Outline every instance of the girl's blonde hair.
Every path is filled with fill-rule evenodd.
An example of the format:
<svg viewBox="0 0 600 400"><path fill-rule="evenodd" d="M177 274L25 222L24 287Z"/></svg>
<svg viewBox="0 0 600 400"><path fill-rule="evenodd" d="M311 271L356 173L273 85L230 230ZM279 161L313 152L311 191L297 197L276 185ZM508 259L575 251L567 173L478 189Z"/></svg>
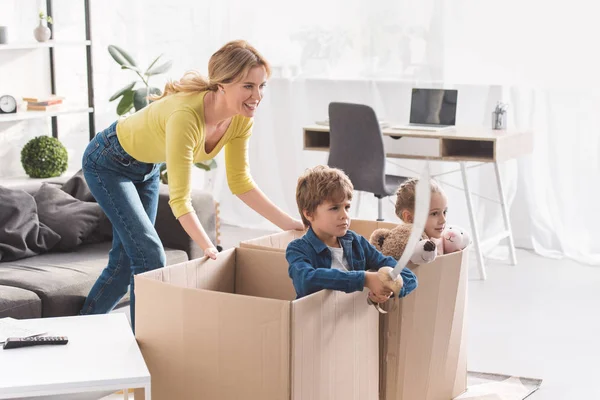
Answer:
<svg viewBox="0 0 600 400"><path fill-rule="evenodd" d="M402 211L407 210L414 214L415 204L417 178L411 178L401 184L396 192L396 196L395 212L398 217L405 222L402 217ZM435 180L431 179L430 182L431 193L438 193L445 195L443 190Z"/></svg>
<svg viewBox="0 0 600 400"><path fill-rule="evenodd" d="M197 71L193 70L186 72L180 80L176 81L170 81L166 84L162 95L158 96L150 96L151 100L158 100L172 94L181 92L188 93L194 93L206 91L217 91L220 85L239 81L245 77L251 69L257 66L264 67L268 78L271 74L270 65L262 55L252 46L244 40L236 40L227 43L211 56L208 65L208 77L203 76Z"/></svg>
<svg viewBox="0 0 600 400"><path fill-rule="evenodd" d="M299 177L296 190L296 198L297 204L303 223L306 227L310 226L310 223L304 214L304 210L309 214L313 213L319 205L326 201L337 202L342 202L347 199L351 201L353 194L353 185L348 177L342 170L323 165L319 165L312 168L307 169L303 175Z"/></svg>

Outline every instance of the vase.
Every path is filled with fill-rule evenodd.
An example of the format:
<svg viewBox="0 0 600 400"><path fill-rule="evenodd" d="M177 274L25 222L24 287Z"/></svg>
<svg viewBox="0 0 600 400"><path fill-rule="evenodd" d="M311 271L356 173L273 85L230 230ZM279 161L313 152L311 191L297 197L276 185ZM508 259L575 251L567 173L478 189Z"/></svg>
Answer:
<svg viewBox="0 0 600 400"><path fill-rule="evenodd" d="M51 30L41 22L43 21L41 19L38 26L34 29L34 35L35 39L39 42L45 42L49 39L50 39L51 34Z"/></svg>
<svg viewBox="0 0 600 400"><path fill-rule="evenodd" d="M492 111L492 129L495 130L506 130L507 128L507 117L506 112L499 113L494 111L493 113Z"/></svg>

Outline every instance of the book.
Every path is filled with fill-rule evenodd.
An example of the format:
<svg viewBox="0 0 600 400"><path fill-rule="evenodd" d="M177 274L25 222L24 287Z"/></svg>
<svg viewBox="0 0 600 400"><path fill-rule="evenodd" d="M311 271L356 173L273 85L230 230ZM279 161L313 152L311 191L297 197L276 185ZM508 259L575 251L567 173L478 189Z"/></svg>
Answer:
<svg viewBox="0 0 600 400"><path fill-rule="evenodd" d="M56 104L44 106L32 105L28 102L27 109L29 111L53 111L59 109L60 109L62 104Z"/></svg>
<svg viewBox="0 0 600 400"><path fill-rule="evenodd" d="M51 95L47 95L49 96L39 97L23 97L22 100L31 103L47 102L59 100L64 100L64 96Z"/></svg>
<svg viewBox="0 0 600 400"><path fill-rule="evenodd" d="M63 100L61 99L50 99L50 100L35 102L27 101L28 106L47 106L57 104L62 104Z"/></svg>

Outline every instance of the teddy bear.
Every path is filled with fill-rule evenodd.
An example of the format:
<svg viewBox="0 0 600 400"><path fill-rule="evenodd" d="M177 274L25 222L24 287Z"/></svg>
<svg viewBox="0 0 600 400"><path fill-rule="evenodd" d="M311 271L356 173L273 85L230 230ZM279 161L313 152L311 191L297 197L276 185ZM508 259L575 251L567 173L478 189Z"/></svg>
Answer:
<svg viewBox="0 0 600 400"><path fill-rule="evenodd" d="M463 250L470 242L470 237L466 230L456 226L449 226L442 232L442 248L439 249L435 242L427 237L425 233L422 234L421 239L417 244L410 261L415 264L422 264L432 262L438 254L445 254ZM398 260L404 251L413 225L408 223L402 223L390 230L384 228L376 229L371 235L369 240L372 245L386 256L391 256Z"/></svg>

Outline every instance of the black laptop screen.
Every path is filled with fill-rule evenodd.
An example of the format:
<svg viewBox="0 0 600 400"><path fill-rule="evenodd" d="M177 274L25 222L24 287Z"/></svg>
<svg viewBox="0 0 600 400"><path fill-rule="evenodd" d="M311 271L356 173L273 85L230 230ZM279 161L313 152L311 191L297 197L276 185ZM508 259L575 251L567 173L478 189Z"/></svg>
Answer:
<svg viewBox="0 0 600 400"><path fill-rule="evenodd" d="M456 120L457 98L457 90L431 89L427 89L413 88L412 93L410 115L410 124L417 124L446 125L455 125Z"/></svg>

